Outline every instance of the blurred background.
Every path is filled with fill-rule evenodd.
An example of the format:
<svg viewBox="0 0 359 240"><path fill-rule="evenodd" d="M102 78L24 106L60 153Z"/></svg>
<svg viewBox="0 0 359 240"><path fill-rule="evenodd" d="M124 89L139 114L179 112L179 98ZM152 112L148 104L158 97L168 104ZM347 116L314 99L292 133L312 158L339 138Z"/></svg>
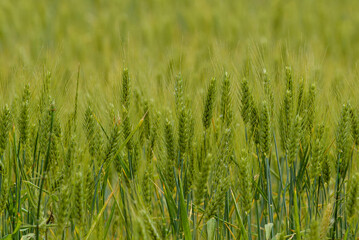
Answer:
<svg viewBox="0 0 359 240"><path fill-rule="evenodd" d="M187 93L195 98L204 90L210 77L222 78L225 71L229 72L235 85L247 73L252 86L261 94L258 78L265 68L268 73L275 88L281 88L284 82L283 75L286 66L291 66L296 79L302 79L307 82L316 82L319 90L319 101L327 108L326 115L338 113L337 108L348 99L358 100L357 92L359 43L359 1L311 0L279 0L269 1L261 0L243 1L186 0L176 1L154 0L141 1L137 0L65 0L57 1L1 0L0 5L0 85L2 102L10 102L15 95L20 93L25 83L29 83L34 94L40 90L46 72L51 72L52 79L51 88L56 90L55 98L65 107L69 99L62 96L74 97L78 69L80 65L80 97L88 101L95 98L98 109L106 102L117 102L122 69L127 66L135 84L146 97L173 105L173 88L175 76L179 73L183 75Z"/></svg>

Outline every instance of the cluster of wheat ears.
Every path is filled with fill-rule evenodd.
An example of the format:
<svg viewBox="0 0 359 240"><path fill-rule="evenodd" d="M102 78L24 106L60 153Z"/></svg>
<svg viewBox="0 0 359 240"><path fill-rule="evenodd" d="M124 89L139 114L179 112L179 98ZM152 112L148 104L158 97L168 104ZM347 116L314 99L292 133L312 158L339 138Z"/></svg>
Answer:
<svg viewBox="0 0 359 240"><path fill-rule="evenodd" d="M90 102L82 115L78 109L79 90L77 91L72 113L62 118L49 89L51 74L45 74L41 94L33 97L30 86L26 85L20 98L15 98L11 104L2 108L0 120L0 154L1 158L0 179L0 234L7 239L226 239L356 239L358 228L358 215L359 177L353 155L359 142L359 122L357 110L348 103L344 103L336 129L329 129L317 115L316 86L300 80L294 81L292 70L287 67L282 81L285 85L285 92L273 94L269 75L264 71L258 80L263 88L263 96L254 95L250 79L245 75L240 79L233 79L225 72L220 80L211 79L205 95L201 114L194 114L191 105L195 104L187 97L183 78L178 74L174 87L175 109L165 109L139 95L133 102L134 91L128 69L123 69L120 96L120 109L109 107L109 115L101 118L93 111ZM235 92L234 82L240 86Z"/></svg>

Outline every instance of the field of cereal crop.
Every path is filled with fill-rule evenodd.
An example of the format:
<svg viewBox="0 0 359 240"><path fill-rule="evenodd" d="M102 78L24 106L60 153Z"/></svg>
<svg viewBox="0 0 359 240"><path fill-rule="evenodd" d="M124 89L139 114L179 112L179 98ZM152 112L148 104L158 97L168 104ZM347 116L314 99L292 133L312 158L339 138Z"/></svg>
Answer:
<svg viewBox="0 0 359 240"><path fill-rule="evenodd" d="M257 0L250 1L208 0L189 1L141 0L36 0L1 0L0 5L0 237L7 240L54 239L139 239L278 240L359 239L359 211L359 2L352 0L335 1Z"/></svg>

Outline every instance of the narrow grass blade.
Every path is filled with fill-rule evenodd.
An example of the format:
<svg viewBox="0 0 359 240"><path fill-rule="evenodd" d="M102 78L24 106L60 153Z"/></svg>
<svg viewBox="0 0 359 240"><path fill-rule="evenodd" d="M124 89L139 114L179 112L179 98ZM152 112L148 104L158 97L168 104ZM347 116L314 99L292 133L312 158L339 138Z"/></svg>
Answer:
<svg viewBox="0 0 359 240"><path fill-rule="evenodd" d="M242 220L239 209L237 205L236 200L232 191L231 190L232 199L234 203L236 213L239 225L240 225L241 233L242 236L244 240L248 240L247 233Z"/></svg>
<svg viewBox="0 0 359 240"><path fill-rule="evenodd" d="M187 208L184 200L182 183L180 179L179 178L180 190L180 197L179 195L180 201L180 213L182 226L186 240L191 240L192 238L192 237L189 225L188 217L187 212Z"/></svg>
<svg viewBox="0 0 359 240"><path fill-rule="evenodd" d="M90 237L96 226L105 210L111 199L115 192L115 191L113 191L111 193L104 204L102 208L97 216L97 217L91 227L84 239L85 240L91 239L90 238ZM116 193L117 191L116 189Z"/></svg>

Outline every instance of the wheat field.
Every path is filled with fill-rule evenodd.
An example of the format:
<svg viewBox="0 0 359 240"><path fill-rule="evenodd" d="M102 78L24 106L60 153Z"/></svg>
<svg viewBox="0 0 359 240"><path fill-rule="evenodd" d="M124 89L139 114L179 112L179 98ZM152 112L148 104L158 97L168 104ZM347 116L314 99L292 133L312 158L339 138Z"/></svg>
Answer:
<svg viewBox="0 0 359 240"><path fill-rule="evenodd" d="M1 0L0 8L0 237L7 240L54 239L139 239L278 240L359 239L359 171L358 167L359 125L359 14L359 2L352 0L335 1L287 0L219 1L211 0L185 1L146 0L97 0L57 1Z"/></svg>

